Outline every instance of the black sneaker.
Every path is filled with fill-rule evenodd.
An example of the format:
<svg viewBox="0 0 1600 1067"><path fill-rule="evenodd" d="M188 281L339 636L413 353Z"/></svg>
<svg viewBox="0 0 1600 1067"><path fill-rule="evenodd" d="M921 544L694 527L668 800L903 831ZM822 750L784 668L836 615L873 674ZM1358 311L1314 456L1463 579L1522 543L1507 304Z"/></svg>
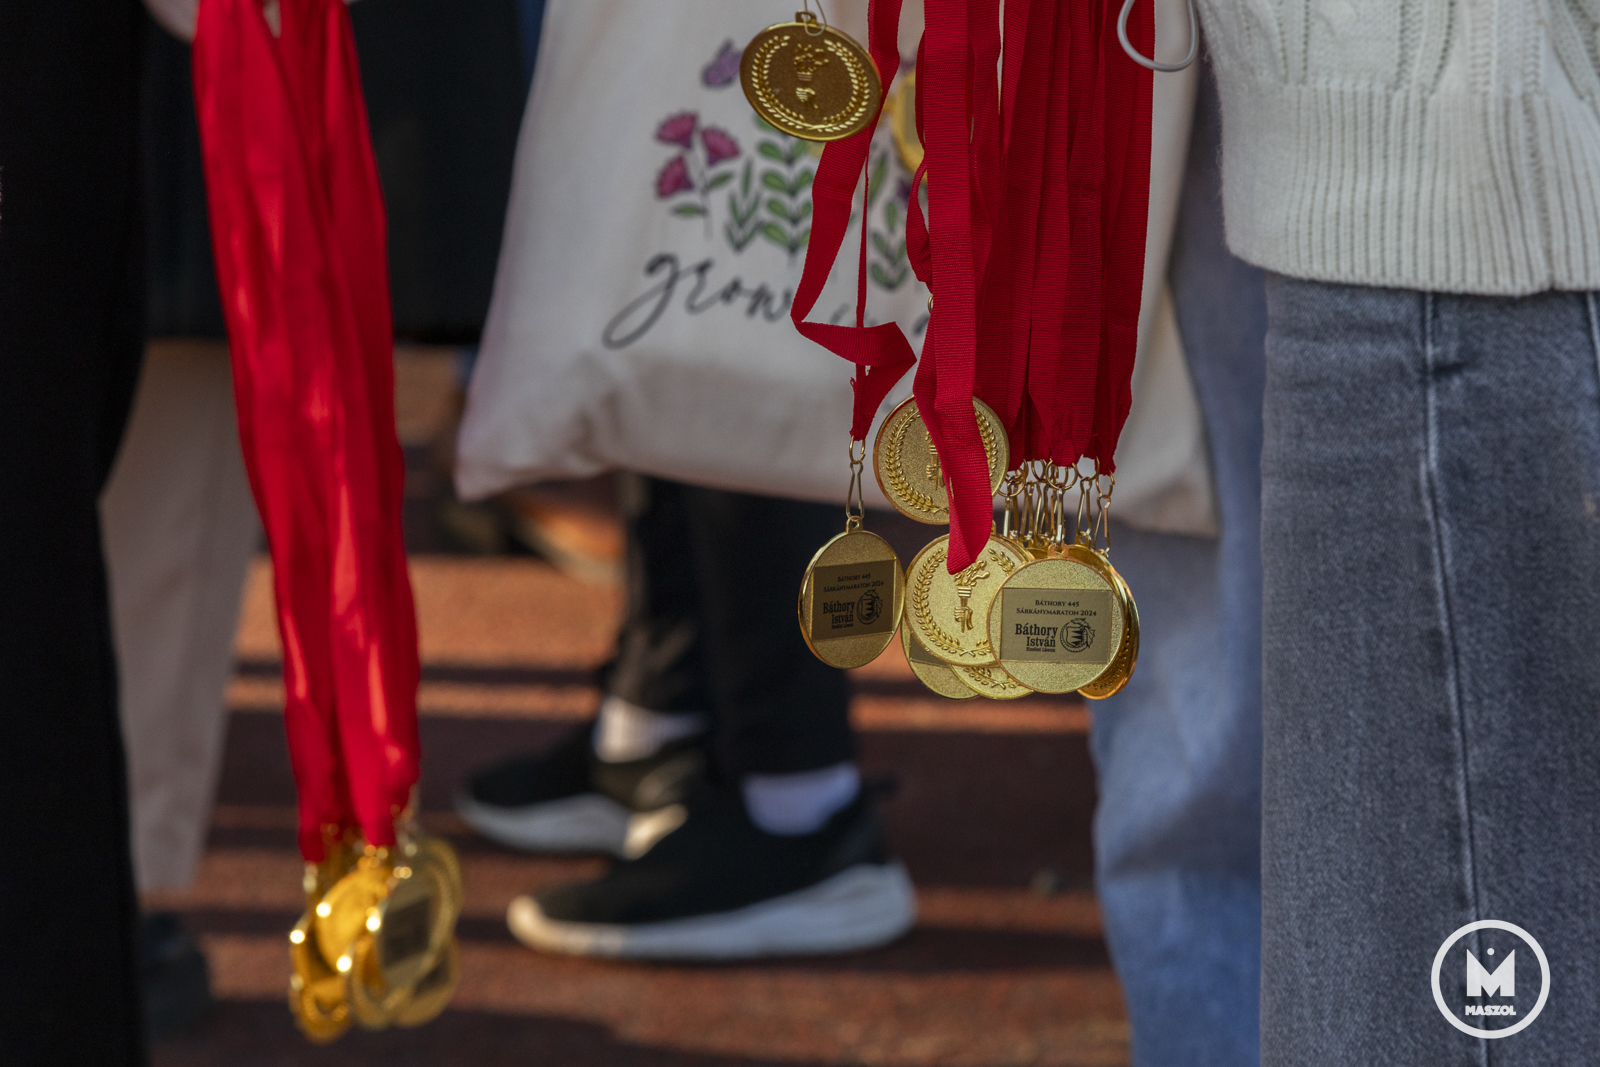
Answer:
<svg viewBox="0 0 1600 1067"><path fill-rule="evenodd" d="M903 935L916 921L915 894L904 868L890 857L871 799L862 794L813 835L785 836L766 833L752 823L737 790L705 786L684 802L633 817L628 828L625 860L599 880L563 886L512 901L507 922L516 938L532 948L576 955L649 959L730 959L848 952L883 945Z"/></svg>
<svg viewBox="0 0 1600 1067"><path fill-rule="evenodd" d="M629 819L636 813L676 803L704 774L707 762L703 735L671 742L649 759L617 763L602 762L593 754L593 725L592 721L579 728L550 750L510 760L475 773L456 803L458 814L479 833L505 846L534 852L623 852Z"/></svg>
<svg viewBox="0 0 1600 1067"><path fill-rule="evenodd" d="M141 976L148 1034L153 1042L161 1042L180 1035L196 1026L209 1012L213 1003L209 985L209 971L207 961L195 939L185 930L177 916L170 913L151 913L141 916L139 941Z"/></svg>

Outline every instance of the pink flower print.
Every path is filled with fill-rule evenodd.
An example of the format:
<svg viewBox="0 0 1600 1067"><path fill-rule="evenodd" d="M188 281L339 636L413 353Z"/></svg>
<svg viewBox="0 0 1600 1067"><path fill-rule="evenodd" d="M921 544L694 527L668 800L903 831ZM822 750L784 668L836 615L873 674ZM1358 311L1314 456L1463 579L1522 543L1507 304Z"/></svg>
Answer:
<svg viewBox="0 0 1600 1067"><path fill-rule="evenodd" d="M725 40L710 64L702 69L702 83L709 88L723 88L738 79L743 52L735 47L732 40Z"/></svg>
<svg viewBox="0 0 1600 1067"><path fill-rule="evenodd" d="M741 150L738 142L725 131L717 127L709 127L701 131L701 139L706 152L708 166L714 166L723 161L739 157Z"/></svg>
<svg viewBox="0 0 1600 1067"><path fill-rule="evenodd" d="M671 159L661 170L656 177L655 185L658 198L668 198L680 192L694 189L694 183L690 175L685 157L680 154Z"/></svg>
<svg viewBox="0 0 1600 1067"><path fill-rule="evenodd" d="M692 148L694 135L698 126L698 117L696 113L686 111L677 114L663 121L658 127L655 134L657 140L664 143L677 145L686 150Z"/></svg>

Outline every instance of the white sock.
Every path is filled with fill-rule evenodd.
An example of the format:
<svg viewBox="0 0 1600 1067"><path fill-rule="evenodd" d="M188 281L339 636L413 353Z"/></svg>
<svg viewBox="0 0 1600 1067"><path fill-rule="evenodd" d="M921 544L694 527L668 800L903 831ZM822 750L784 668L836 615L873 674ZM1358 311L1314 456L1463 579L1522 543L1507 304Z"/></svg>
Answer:
<svg viewBox="0 0 1600 1067"><path fill-rule="evenodd" d="M659 712L640 707L615 696L606 696L600 707L594 745L595 753L603 762L628 762L652 757L667 743L703 732L707 725L705 716L697 712Z"/></svg>
<svg viewBox="0 0 1600 1067"><path fill-rule="evenodd" d="M752 821L761 829L775 835L802 835L816 832L836 813L851 803L859 793L861 784L858 768L853 762L845 762L817 770L788 774L747 775L741 783L744 800Z"/></svg>

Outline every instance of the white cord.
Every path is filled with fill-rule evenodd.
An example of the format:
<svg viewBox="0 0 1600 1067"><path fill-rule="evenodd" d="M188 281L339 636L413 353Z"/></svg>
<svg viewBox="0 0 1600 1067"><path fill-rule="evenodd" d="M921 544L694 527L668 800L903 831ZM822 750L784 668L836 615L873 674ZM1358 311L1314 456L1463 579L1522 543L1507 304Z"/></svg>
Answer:
<svg viewBox="0 0 1600 1067"><path fill-rule="evenodd" d="M1187 54L1183 60L1174 64L1162 63L1144 56L1133 47L1127 36L1126 25L1136 0L1125 0L1118 21L1117 27L1119 40L1124 50L1135 62L1148 69L1158 72L1178 72L1192 64L1196 57L1199 43L1199 33L1196 9L1196 0L1187 0L1190 34L1190 46Z"/></svg>

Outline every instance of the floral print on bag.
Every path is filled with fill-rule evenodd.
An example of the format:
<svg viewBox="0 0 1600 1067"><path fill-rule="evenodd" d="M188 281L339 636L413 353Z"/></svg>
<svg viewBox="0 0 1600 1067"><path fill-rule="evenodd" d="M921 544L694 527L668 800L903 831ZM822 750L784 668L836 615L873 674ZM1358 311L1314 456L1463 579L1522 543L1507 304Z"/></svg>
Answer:
<svg viewBox="0 0 1600 1067"><path fill-rule="evenodd" d="M747 155L738 138L726 128L703 124L699 111L681 110L664 118L655 128L655 141L678 150L661 165L653 180L656 199L670 203L673 216L700 220L708 240L720 233L734 253L742 253L758 239L782 249L793 262L808 244L812 211L811 188L822 145L788 136L752 113L754 153ZM911 184L892 149L875 141L871 154L867 208L869 220L869 276L875 285L890 292L899 289L911 276L902 227ZM712 91L724 90L738 81L741 51L728 39L701 72L701 85ZM892 195L883 195L892 175L895 187Z"/></svg>

